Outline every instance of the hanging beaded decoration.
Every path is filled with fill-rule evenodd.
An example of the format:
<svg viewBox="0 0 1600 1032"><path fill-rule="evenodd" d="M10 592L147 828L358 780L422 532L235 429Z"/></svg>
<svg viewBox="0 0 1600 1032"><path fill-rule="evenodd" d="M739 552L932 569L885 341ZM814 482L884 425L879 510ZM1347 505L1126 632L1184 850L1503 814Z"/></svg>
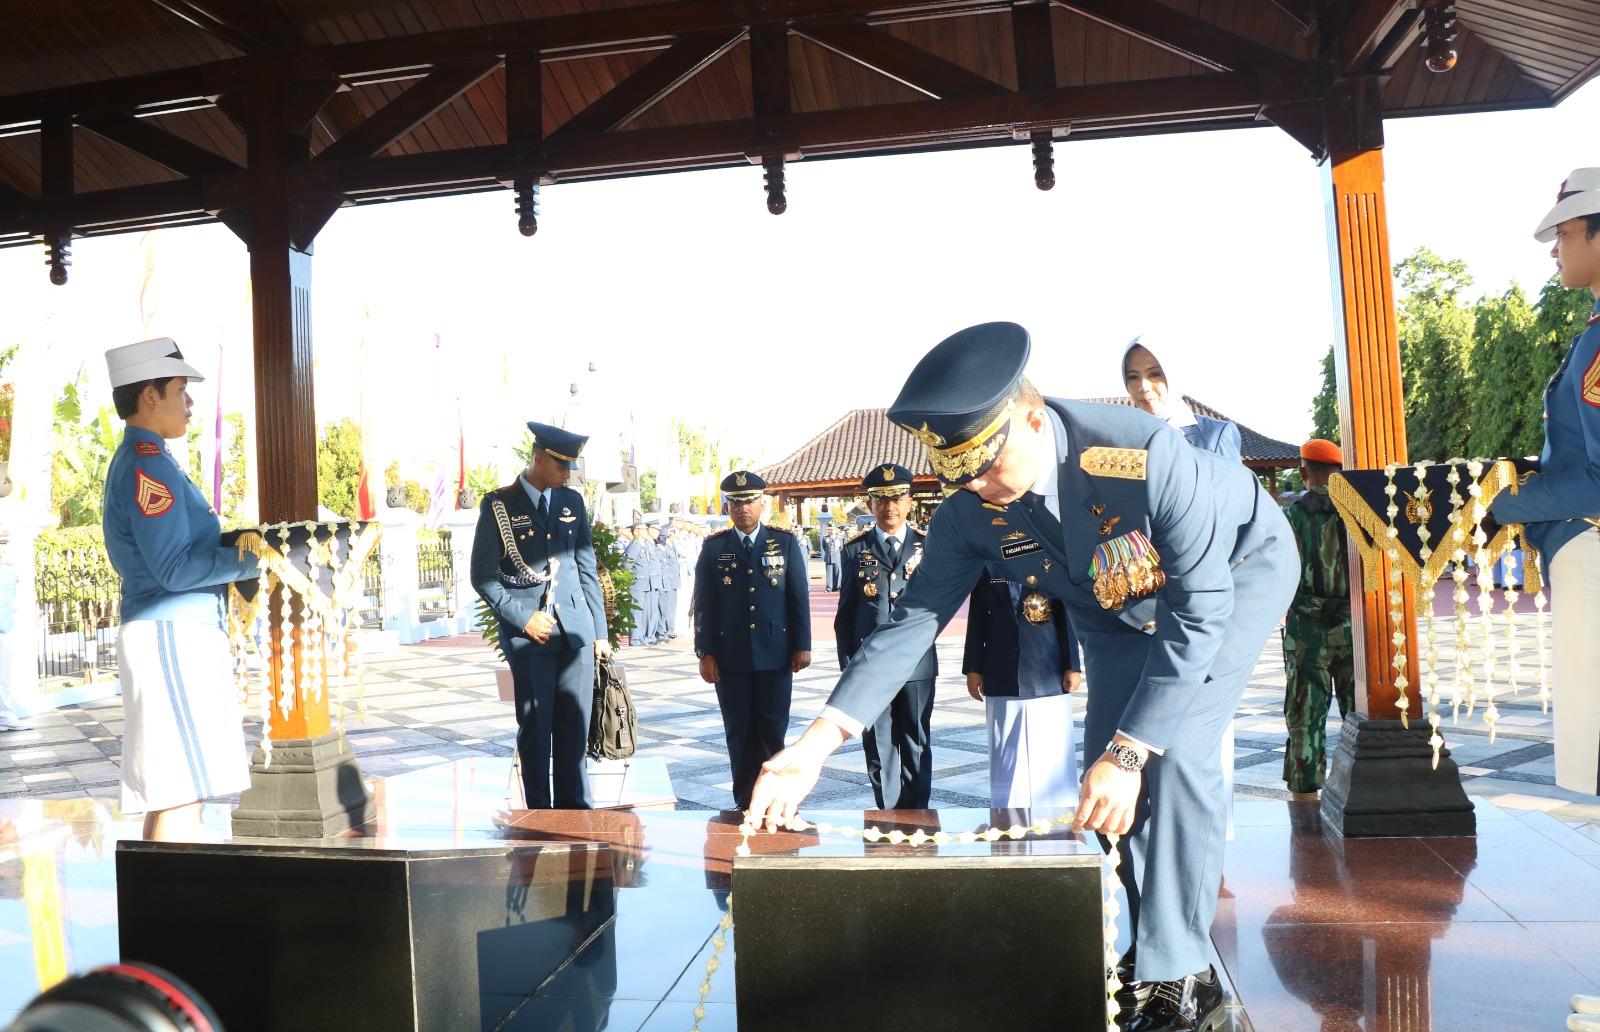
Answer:
<svg viewBox="0 0 1600 1032"><path fill-rule="evenodd" d="M1394 477L1399 466L1392 463L1385 466L1387 506L1386 555L1389 560L1387 597L1391 625L1394 629L1391 638L1393 649L1392 666L1395 672L1393 682L1396 693L1395 705L1403 727L1409 728L1409 699L1406 690L1410 683L1405 675L1406 661L1402 580L1399 549L1396 544L1399 534L1394 520L1400 511L1395 499L1397 488Z"/></svg>
<svg viewBox="0 0 1600 1032"><path fill-rule="evenodd" d="M264 729L270 722L274 679L282 688L275 694L280 717L288 718L302 694L309 701L331 704L341 752L348 750L344 690L353 675L357 685L358 713L364 720L364 677L352 614L363 590L362 566L378 544L381 528L377 523L352 524L307 522L295 524L282 523L237 533L234 542L240 553L256 555L261 570L259 581L248 595L237 583L230 587L228 624L235 657L235 675L247 692L253 657L259 665L260 710ZM263 733L261 747L270 764L270 735ZM279 598L273 620L266 618L274 593Z"/></svg>
<svg viewBox="0 0 1600 1032"><path fill-rule="evenodd" d="M1438 704L1440 699L1439 654L1433 602L1438 576L1432 567L1431 531L1429 527L1432 511L1426 476L1430 460L1419 460L1415 467L1418 489L1413 497L1414 513L1420 545L1419 554L1423 572L1420 580L1418 604L1422 611L1423 646L1419 659L1420 686L1426 709L1426 716L1430 731L1429 745L1432 751L1431 767L1437 770L1444 741L1439 732Z"/></svg>

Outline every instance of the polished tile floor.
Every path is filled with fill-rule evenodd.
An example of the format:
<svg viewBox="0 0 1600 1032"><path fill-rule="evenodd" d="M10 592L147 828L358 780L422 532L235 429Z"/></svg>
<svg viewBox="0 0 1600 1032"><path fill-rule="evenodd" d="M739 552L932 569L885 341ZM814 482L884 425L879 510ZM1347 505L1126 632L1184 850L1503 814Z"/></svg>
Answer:
<svg viewBox="0 0 1600 1032"><path fill-rule="evenodd" d="M1236 839L1230 846L1213 942L1240 1004L1234 1027L1279 1030L1560 1029L1570 992L1600 990L1600 807L1553 787L1549 718L1528 694L1504 702L1496 741L1468 715L1445 730L1480 812L1477 839L1340 842L1323 834L1309 805L1290 803L1281 789L1281 660L1275 640L1258 666L1238 714ZM671 774L678 810L587 816L583 828L510 809L507 794L513 722L493 687L494 657L468 637L379 652L371 656L365 724L350 723L350 738L365 771L377 780L382 831L398 840L451 844L515 838L591 836L617 842L632 877L619 892L617 920L554 980L526 998L506 1001L499 1029L688 1030L725 897L731 822L716 811L731 803L715 694L696 679L693 655L682 637L666 646L625 650L641 721L642 755L661 757ZM45 984L118 955L113 843L139 831L114 808L122 711L114 699L47 713L33 731L0 734L0 1027ZM960 684L960 637L940 640L941 682L935 717L935 797L946 826L982 823L987 780L982 711ZM814 667L796 679L795 731L819 709L838 667L824 631L833 596L816 591L817 648ZM858 747L836 755L813 803L854 814L871 805ZM711 983L701 1030L734 1028L732 985L727 967ZM1518 652L1524 683L1536 666L1531 615L1518 630ZM228 806L207 809L210 832L225 837ZM1440 627L1444 659L1453 655L1449 627Z"/></svg>

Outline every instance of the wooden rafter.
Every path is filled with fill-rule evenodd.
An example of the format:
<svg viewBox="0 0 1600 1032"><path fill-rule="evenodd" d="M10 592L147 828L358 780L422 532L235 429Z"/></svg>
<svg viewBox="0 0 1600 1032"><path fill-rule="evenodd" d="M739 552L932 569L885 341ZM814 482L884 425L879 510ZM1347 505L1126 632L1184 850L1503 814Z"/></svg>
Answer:
<svg viewBox="0 0 1600 1032"><path fill-rule="evenodd" d="M1358 0L1338 31L1325 45L1324 52L1334 60L1343 72L1353 74L1362 71L1375 56L1380 56L1380 49L1412 7L1413 0Z"/></svg>
<svg viewBox="0 0 1600 1032"><path fill-rule="evenodd" d="M155 4L243 52L292 48L301 42L298 31L272 0L152 0Z"/></svg>
<svg viewBox="0 0 1600 1032"><path fill-rule="evenodd" d="M105 138L144 156L182 175L194 177L240 170L235 163L205 148L175 135L153 124L148 120L117 112L97 112L79 117L78 123Z"/></svg>
<svg viewBox="0 0 1600 1032"><path fill-rule="evenodd" d="M1006 87L966 68L883 31L859 22L815 23L797 27L797 32L845 58L934 98L986 95L1009 92Z"/></svg>
<svg viewBox="0 0 1600 1032"><path fill-rule="evenodd" d="M499 58L480 58L439 67L369 117L346 131L319 154L319 160L331 161L370 157L404 136L493 71L500 63Z"/></svg>
<svg viewBox="0 0 1600 1032"><path fill-rule="evenodd" d="M1152 0L1054 0L1058 5L1214 70L1237 71L1260 68L1292 61L1289 55L1226 31L1198 18L1185 14Z"/></svg>
<svg viewBox="0 0 1600 1032"><path fill-rule="evenodd" d="M684 36L566 122L551 138L558 138L609 132L649 109L725 54L745 37L744 28L711 31Z"/></svg>
<svg viewBox="0 0 1600 1032"><path fill-rule="evenodd" d="M1019 88L1023 90L1047 89L1056 86L1056 71L1054 55L1054 41L1049 2L1017 3L1012 10L1012 32Z"/></svg>
<svg viewBox="0 0 1600 1032"><path fill-rule="evenodd" d="M823 111L547 140L530 151L502 145L361 160L293 162L286 173L290 201L333 201L497 183L522 174L584 179L646 169L688 168L745 162L747 155L914 147L1010 138L1014 134L1071 124L1078 130L1160 120L1251 121L1263 105L1303 102L1320 96L1316 77L1308 71L1300 75L1225 73ZM247 184L244 174L233 173L170 184L93 192L53 203L0 204L0 237L55 223L82 228L192 211L214 211L243 204Z"/></svg>

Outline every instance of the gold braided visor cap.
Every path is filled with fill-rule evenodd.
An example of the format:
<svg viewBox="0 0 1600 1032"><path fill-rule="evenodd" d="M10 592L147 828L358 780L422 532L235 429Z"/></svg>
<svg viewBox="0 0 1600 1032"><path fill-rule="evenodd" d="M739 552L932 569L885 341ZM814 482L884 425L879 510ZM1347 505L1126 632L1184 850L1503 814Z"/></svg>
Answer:
<svg viewBox="0 0 1600 1032"><path fill-rule="evenodd" d="M927 429L925 424L921 427L904 426L925 446L934 474L947 484L963 484L982 474L998 459L1009 436L1009 427L1019 399L1013 396L1002 404L988 422L964 441L946 446L943 438Z"/></svg>

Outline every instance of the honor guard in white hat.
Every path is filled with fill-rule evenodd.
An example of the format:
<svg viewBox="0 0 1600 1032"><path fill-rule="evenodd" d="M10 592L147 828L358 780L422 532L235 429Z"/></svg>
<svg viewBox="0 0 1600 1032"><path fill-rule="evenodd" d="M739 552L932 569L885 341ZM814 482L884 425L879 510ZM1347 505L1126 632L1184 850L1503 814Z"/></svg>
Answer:
<svg viewBox="0 0 1600 1032"><path fill-rule="evenodd" d="M107 468L102 526L107 554L121 581L121 623L117 648L125 715L121 800L124 811L146 812L145 837L183 836L198 828L198 801L240 792L249 782L237 693L231 689L233 660L224 628L227 584L258 575L256 557L220 545L221 526L217 515L168 450L165 441L186 435L191 403L185 384L202 379L170 337L115 348L105 353L116 413L127 422L124 435Z"/></svg>

